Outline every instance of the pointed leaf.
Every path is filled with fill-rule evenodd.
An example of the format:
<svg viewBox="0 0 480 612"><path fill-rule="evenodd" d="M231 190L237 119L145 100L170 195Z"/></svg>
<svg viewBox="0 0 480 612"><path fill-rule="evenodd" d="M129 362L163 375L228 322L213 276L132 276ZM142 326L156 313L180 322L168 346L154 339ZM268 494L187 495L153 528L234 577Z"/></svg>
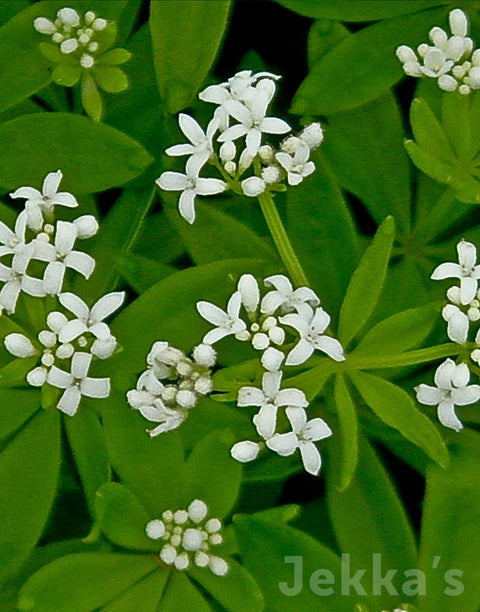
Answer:
<svg viewBox="0 0 480 612"><path fill-rule="evenodd" d="M343 376L339 374L335 377L334 392L334 397L336 412L339 423L342 451L341 462L341 471L339 481L339 489L343 490L348 487L352 479L357 465L358 457L358 425L355 406Z"/></svg>
<svg viewBox="0 0 480 612"><path fill-rule="evenodd" d="M133 609L136 612L157 612L159 607L170 572L166 571L155 571L132 586L118 597L102 608L102 612L132 612Z"/></svg>
<svg viewBox="0 0 480 612"><path fill-rule="evenodd" d="M161 600L158 612L172 612L178 610L188 610L188 612L211 612L211 608L197 588L192 584L183 572L172 571L164 594ZM204 571L211 571L204 568Z"/></svg>

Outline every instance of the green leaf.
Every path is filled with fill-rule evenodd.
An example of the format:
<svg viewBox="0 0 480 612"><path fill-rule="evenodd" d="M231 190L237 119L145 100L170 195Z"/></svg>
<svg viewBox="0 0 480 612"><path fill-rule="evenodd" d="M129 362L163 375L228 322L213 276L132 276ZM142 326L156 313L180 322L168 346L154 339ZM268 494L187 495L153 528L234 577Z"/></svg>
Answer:
<svg viewBox="0 0 480 612"><path fill-rule="evenodd" d="M59 414L57 410L47 413L42 411L29 421L0 455L0 488L2 492L0 506L0 520L2 527L0 538L0 580L16 571L26 558L40 537L50 512L56 490L60 459L60 447ZM16 405L3 407L7 410L16 410Z"/></svg>
<svg viewBox="0 0 480 612"><path fill-rule="evenodd" d="M155 571L139 581L111 602L102 608L102 612L132 612L133 609L136 612L157 612L159 607L170 572L166 571Z"/></svg>
<svg viewBox="0 0 480 612"><path fill-rule="evenodd" d="M102 426L96 412L88 406L83 406L73 418L65 418L65 427L71 449L83 487L90 512L93 516L95 501L95 495L100 486L110 479L110 464Z"/></svg>
<svg viewBox="0 0 480 612"><path fill-rule="evenodd" d="M430 466L427 472L427 486L422 519L420 558L419 569L425 572L427 589L426 597L419 597L419 612L448 612L453 609L457 612L476 612L480 605L480 567L478 563L480 552L480 497L478 487L480 476L480 460L477 452L464 445L463 433L451 448L450 468L443 470L434 465ZM478 433L465 432L473 444L478 450L479 440Z"/></svg>
<svg viewBox="0 0 480 612"><path fill-rule="evenodd" d="M368 443L363 439L360 448L360 459L355 478L345 491L339 492L331 481L327 489L327 500L330 516L341 551L350 555L351 568L367 570L362 583L371 594L372 576L372 554L379 554L383 574L388 570L397 569L396 578L392 581L400 592L398 580L403 578L403 571L416 567L417 556L414 535L401 502L386 471ZM395 605L395 599L390 596L380 587L380 597L374 610ZM329 481L334 478L332 467L329 471Z"/></svg>
<svg viewBox="0 0 480 612"><path fill-rule="evenodd" d="M392 217L387 217L380 226L372 242L363 255L359 265L351 279L341 309L339 322L338 337L346 348L350 342L361 330L368 320L374 310L383 287L395 233L394 221Z"/></svg>
<svg viewBox="0 0 480 612"><path fill-rule="evenodd" d="M184 610L190 612L211 612L211 609L202 595L197 589L189 580L185 574L181 572L175 571L171 572L168 584L159 606L158 612L170 612Z"/></svg>
<svg viewBox="0 0 480 612"><path fill-rule="evenodd" d="M325 140L322 148L334 172L345 189L360 198L376 221L380 223L388 213L393 215L399 230L403 233L408 233L410 225L411 192L410 187L411 178L409 161L402 143L404 132L400 113L393 95L389 92L376 100L351 111L339 113L330 118Z"/></svg>
<svg viewBox="0 0 480 612"><path fill-rule="evenodd" d="M317 168L314 174L296 188L287 191L287 209L288 231L296 253L300 260L307 276L329 312L337 312L350 279L359 259L357 240L351 216L331 169L321 154L316 154L315 159Z"/></svg>
<svg viewBox="0 0 480 612"><path fill-rule="evenodd" d="M9 147L0 149L0 185L7 189L14 189L24 185L40 186L47 173L61 168L64 175L61 188L79 194L100 191L126 183L137 176L151 163L152 159L146 151L137 142L107 125L96 124L85 117L64 113L40 113L22 116L0 125L0 141L9 143ZM44 146L47 137L48 147Z"/></svg>
<svg viewBox="0 0 480 612"><path fill-rule="evenodd" d="M201 499L208 505L210 515L222 519L229 514L238 496L241 478L241 465L230 456L230 449L233 444L233 436L228 432L217 431L213 431L196 445L190 454L185 465L184 478L184 503L188 504L194 499Z"/></svg>
<svg viewBox="0 0 480 612"><path fill-rule="evenodd" d="M32 576L21 590L18 608L21 612L32 610L39 612L92 612L110 601L129 587L154 570L156 566L150 556L97 553L80 553L63 557L49 564Z"/></svg>
<svg viewBox="0 0 480 612"><path fill-rule="evenodd" d="M194 225L190 225L180 216L175 207L166 206L164 210L170 222L180 234L193 260L198 264L209 263L216 260L237 258L250 258L263 259L267 261L277 261L278 257L269 242L258 235L248 227L231 216L203 202L198 207L198 212ZM228 240L221 240L222 236L228 236Z"/></svg>
<svg viewBox="0 0 480 612"><path fill-rule="evenodd" d="M274 524L268 520L239 515L234 522L243 562L260 587L268 610L285 610L303 612L307 610L322 612L352 612L356 597L341 594L340 559L330 550L305 533L280 523ZM316 594L313 589L320 589ZM328 581L321 584L322 579Z"/></svg>
<svg viewBox="0 0 480 612"><path fill-rule="evenodd" d="M29 389L7 389L0 389L0 403L2 407L0 411L0 439L3 439L10 435L32 416L40 407L40 395L37 390Z"/></svg>
<svg viewBox="0 0 480 612"><path fill-rule="evenodd" d="M425 0L421 1L415 0L403 0L399 2L380 2L376 0L334 0L275 0L283 6L304 16L316 19L322 18L350 22L365 22L391 18L401 15L418 12L448 2Z"/></svg>
<svg viewBox="0 0 480 612"><path fill-rule="evenodd" d="M128 61L132 56L132 55L128 50L120 48L116 48L108 51L101 56L101 62L106 64L115 65L120 65Z"/></svg>
<svg viewBox="0 0 480 612"><path fill-rule="evenodd" d="M239 564L234 559L228 559L229 569L227 576L217 576L208 570L194 566L188 570L188 574L228 612L261 612L264 608L264 604L263 597L256 583L248 571Z"/></svg>
<svg viewBox="0 0 480 612"><path fill-rule="evenodd" d="M98 523L103 532L111 541L119 546L139 551L153 552L158 551L159 544L146 536L145 527L151 518L145 509L130 490L118 483L106 483L97 491L95 502L97 518Z"/></svg>
<svg viewBox="0 0 480 612"><path fill-rule="evenodd" d="M90 73L86 70L82 72L81 83L81 98L83 107L87 115L93 119L93 121L100 122L103 115L103 102L95 81Z"/></svg>
<svg viewBox="0 0 480 612"><path fill-rule="evenodd" d="M123 482L136 496L152 516L156 515L169 508L173 509L181 507L179 485L183 477L183 448L177 432L170 432L151 439L146 431L151 423L147 421L136 411L130 408L123 394L113 393L104 406L103 416L106 440L113 468Z"/></svg>
<svg viewBox="0 0 480 612"><path fill-rule="evenodd" d="M118 93L127 89L129 84L126 74L118 67L111 65L97 65L93 70L94 78L98 86L103 90L110 93Z"/></svg>
<svg viewBox="0 0 480 612"><path fill-rule="evenodd" d="M444 129L428 105L426 101L420 98L415 98L412 103L410 110L410 120L414 136L420 148L428 153L433 155L445 163L450 164L454 164L456 160L456 155L445 133ZM451 96L445 96L446 99Z"/></svg>
<svg viewBox="0 0 480 612"><path fill-rule="evenodd" d="M130 253L123 255L112 254L112 259L115 261L117 270L135 291L139 294L143 293L155 284L167 276L178 271L172 266L165 265L151 259Z"/></svg>
<svg viewBox="0 0 480 612"><path fill-rule="evenodd" d="M430 303L424 306L406 310L388 317L376 325L366 333L355 350L355 354L393 354L406 351L417 347L429 335L436 323L439 311L438 303Z"/></svg>
<svg viewBox="0 0 480 612"><path fill-rule="evenodd" d="M310 68L326 54L339 44L342 40L350 35L349 30L342 24L323 19L314 22L310 29L308 37L308 63Z"/></svg>
<svg viewBox="0 0 480 612"><path fill-rule="evenodd" d="M340 374L335 376L334 391L334 397L336 413L338 419L340 432L342 453L341 460L341 470L339 478L339 489L342 491L348 487L354 475L358 459L358 425L355 407L344 377Z"/></svg>
<svg viewBox="0 0 480 612"><path fill-rule="evenodd" d="M388 381L364 372L357 372L351 374L354 383L367 404L380 419L390 426L398 430L404 437L423 449L428 456L444 468L448 464L448 452L444 442L436 426L431 422L429 418L419 411L413 400L403 389Z"/></svg>
<svg viewBox="0 0 480 612"><path fill-rule="evenodd" d="M76 85L80 79L82 71L81 67L79 65L63 64L58 64L54 69L52 73L52 80L58 85L69 87Z"/></svg>
<svg viewBox="0 0 480 612"><path fill-rule="evenodd" d="M191 0L171 0L167 3L150 2L150 27L153 45L154 62L160 95L165 100L169 113L174 114L189 104L201 86L213 63L225 30L231 3L227 0L221 0L214 3Z"/></svg>
<svg viewBox="0 0 480 612"><path fill-rule="evenodd" d="M337 47L317 62L301 85L293 101L292 112L296 114L332 114L357 107L376 98L389 89L404 76L401 65L395 55L395 49L402 44L417 46L419 40L424 40L432 26L443 24L447 9L436 9L399 17L372 25L363 29L339 43Z"/></svg>

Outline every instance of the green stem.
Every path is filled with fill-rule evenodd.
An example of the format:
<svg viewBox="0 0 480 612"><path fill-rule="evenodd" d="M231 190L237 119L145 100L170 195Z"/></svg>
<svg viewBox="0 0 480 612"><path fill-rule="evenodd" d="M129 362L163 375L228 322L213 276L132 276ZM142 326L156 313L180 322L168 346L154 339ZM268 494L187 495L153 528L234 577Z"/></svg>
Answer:
<svg viewBox="0 0 480 612"><path fill-rule="evenodd" d="M263 214L277 249L291 279L296 286L309 286L308 280L296 255L277 210L271 193L265 192L258 196L259 203Z"/></svg>

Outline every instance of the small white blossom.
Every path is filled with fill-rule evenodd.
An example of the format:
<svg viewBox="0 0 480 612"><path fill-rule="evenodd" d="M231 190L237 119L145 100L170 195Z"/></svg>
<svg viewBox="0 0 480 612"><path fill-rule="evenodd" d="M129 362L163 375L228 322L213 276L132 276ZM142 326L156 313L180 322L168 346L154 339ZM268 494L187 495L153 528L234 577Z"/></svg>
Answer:
<svg viewBox="0 0 480 612"><path fill-rule="evenodd" d="M304 315L294 314L288 314L280 318L281 323L292 327L297 330L300 335L300 339L287 356L286 365L298 365L305 362L312 354L315 349L322 351L336 361L341 361L345 360L343 349L339 341L329 336L323 334L330 322L330 317L323 308L319 307L314 311L308 307L310 312L307 319Z"/></svg>
<svg viewBox="0 0 480 612"><path fill-rule="evenodd" d="M287 313L295 311L299 314L303 314L307 317L311 315L309 306L314 307L319 305L320 301L314 291L307 287L300 287L294 291L290 281L285 275L273 275L265 279L264 282L267 287L272 287L275 289L268 292L263 298L261 304L261 313L273 314L280 308L282 313Z"/></svg>
<svg viewBox="0 0 480 612"><path fill-rule="evenodd" d="M22 291L34 297L44 297L45 293L43 284L41 280L33 278L25 273L34 254L34 245L31 243L15 251L10 268L0 263L0 279L4 284L0 292L0 313L4 308L9 314L14 313L19 296Z"/></svg>
<svg viewBox="0 0 480 612"><path fill-rule="evenodd" d="M185 174L167 171L162 174L156 181L160 188L169 191L181 191L179 202L179 209L180 213L189 223L193 223L195 219L195 197L198 195L211 195L221 193L226 190L226 183L220 179L210 178L200 178L199 173L209 156L208 152L206 152L196 154L187 160Z"/></svg>
<svg viewBox="0 0 480 612"><path fill-rule="evenodd" d="M59 169L58 171L49 173L45 178L41 192L31 187L21 187L9 195L13 198L27 199L25 207L27 215L27 225L33 230L37 232L41 231L44 221L44 217L51 217L53 214L54 206L58 205L72 208L79 206L74 196L67 192L58 192L58 188L62 178L62 173Z"/></svg>
<svg viewBox="0 0 480 612"><path fill-rule="evenodd" d="M82 396L93 398L105 398L109 396L110 390L110 378L93 378L88 376L88 373L92 359L92 355L87 353L78 352L73 355L71 363L71 372L66 372L54 366L49 370L47 381L53 386L65 390L56 407L69 416L73 416L77 410Z"/></svg>
<svg viewBox="0 0 480 612"><path fill-rule="evenodd" d="M463 240L458 243L457 248L459 263L445 263L438 265L430 277L434 280L442 280L448 278L455 278L460 279L460 300L463 305L469 304L475 297L478 287L478 279L480 279L480 265L476 265L476 247L471 243Z"/></svg>
<svg viewBox="0 0 480 612"><path fill-rule="evenodd" d="M249 339L250 335L247 331L245 322L239 317L242 300L240 292L236 291L229 299L226 312L222 310L217 306L209 302L203 301L197 302L197 309L200 315L210 323L216 326L213 330L209 331L203 338L203 342L207 344L212 344L229 335L235 335L236 339L245 340Z"/></svg>
<svg viewBox="0 0 480 612"><path fill-rule="evenodd" d="M170 156L199 156L203 161L205 152L208 153L209 158L213 153L212 140L214 135L218 128L218 123L214 120L210 121L205 134L202 129L195 119L185 113L179 113L178 120L180 128L191 144L181 144L170 147L166 150L166 154Z"/></svg>
<svg viewBox="0 0 480 612"><path fill-rule="evenodd" d="M316 475L319 473L321 466L321 457L317 448L314 443L332 435L332 431L323 419L319 418L314 418L308 422L305 410L296 408L291 410L287 408L286 412L290 422L293 431L283 434L276 434L266 442L267 446L272 450L281 456L290 456L299 448L301 455L305 470L311 474Z"/></svg>
<svg viewBox="0 0 480 612"><path fill-rule="evenodd" d="M420 403L428 405L438 405L437 413L440 421L444 426L453 429L458 432L464 427L456 415L455 410L455 406L461 406L473 404L480 399L480 385L468 385L470 374L468 367L465 363L456 365L452 359L448 359L437 368L435 375L435 387L423 384L416 387L417 399Z"/></svg>
<svg viewBox="0 0 480 612"><path fill-rule="evenodd" d="M467 340L469 328L469 317L456 306L457 305L449 304L442 309L442 316L447 323L447 334L450 340L463 345Z"/></svg>
<svg viewBox="0 0 480 612"><path fill-rule="evenodd" d="M309 146L305 142L300 142L293 157L287 153L283 152L276 153L276 159L286 172L289 185L297 185L306 177L313 173L315 169L315 164L309 160L310 152Z"/></svg>

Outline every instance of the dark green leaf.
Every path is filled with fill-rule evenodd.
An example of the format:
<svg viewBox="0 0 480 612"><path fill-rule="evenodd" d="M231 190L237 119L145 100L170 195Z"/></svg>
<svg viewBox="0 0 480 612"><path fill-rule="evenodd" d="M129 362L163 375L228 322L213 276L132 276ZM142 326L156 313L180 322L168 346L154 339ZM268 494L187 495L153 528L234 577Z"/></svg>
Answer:
<svg viewBox="0 0 480 612"><path fill-rule="evenodd" d="M72 191L76 194L97 192L126 183L141 173L152 160L148 153L135 141L107 125L94 123L85 117L64 113L42 113L22 116L0 125L0 140L10 144L0 150L0 184L7 189L13 189L23 185L40 186L46 174L60 168L65 176L60 188ZM47 137L48 147L44 146Z"/></svg>
<svg viewBox="0 0 480 612"><path fill-rule="evenodd" d="M191 0L171 0L166 3L150 2L150 28L152 37L155 68L160 93L165 102L170 113L174 114L188 105L201 86L213 63L225 29L230 8L230 1L221 0L214 3Z"/></svg>
<svg viewBox="0 0 480 612"><path fill-rule="evenodd" d="M359 265L351 278L340 313L338 335L345 348L363 327L373 312L383 287L395 232L394 219L389 217L380 225L372 242L363 255Z"/></svg>

